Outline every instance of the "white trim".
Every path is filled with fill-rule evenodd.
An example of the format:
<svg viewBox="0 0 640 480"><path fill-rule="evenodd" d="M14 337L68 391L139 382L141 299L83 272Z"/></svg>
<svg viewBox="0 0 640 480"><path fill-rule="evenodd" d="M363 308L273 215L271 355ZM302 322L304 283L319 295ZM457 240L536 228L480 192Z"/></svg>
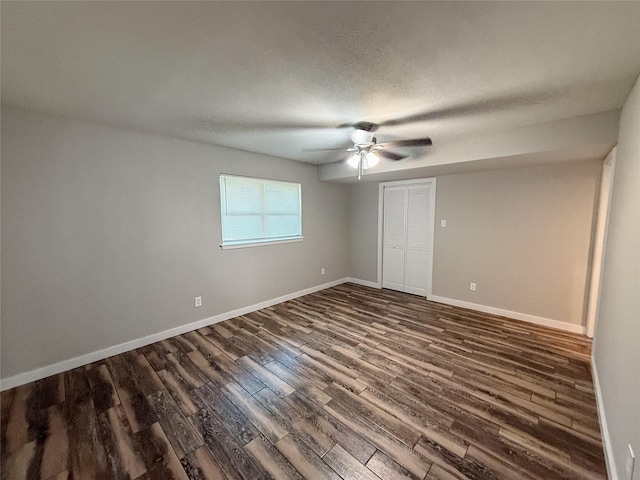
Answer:
<svg viewBox="0 0 640 480"><path fill-rule="evenodd" d="M431 301L478 311L506 317L531 323L574 333L585 334L585 327L581 325L576 325L561 321L508 310L449 298L431 295L426 298Z"/></svg>
<svg viewBox="0 0 640 480"><path fill-rule="evenodd" d="M436 195L437 189L437 181L435 177L432 180L432 184L430 191L431 212L433 216L433 224L431 230L431 236L430 241L431 253L429 259L429 276L427 280L426 296L432 295L433 275L434 267L435 245L436 214L436 205L437 199Z"/></svg>
<svg viewBox="0 0 640 480"><path fill-rule="evenodd" d="M617 150L615 146L603 162L601 183L599 197L599 201L596 222L596 228L594 236L594 245L591 264L592 266L587 307L586 324L586 333L588 337L593 338L599 309L602 275L603 277L602 269L605 257L605 247L608 231L609 215L613 186L613 180L615 169L615 163Z"/></svg>
<svg viewBox="0 0 640 480"><path fill-rule="evenodd" d="M594 355L592 352L591 359L591 366L594 390L596 399L596 403L600 428L601 433L606 466L609 480L619 480L615 467L611 439L606 419L603 399Z"/></svg>
<svg viewBox="0 0 640 480"><path fill-rule="evenodd" d="M236 317L281 303L299 297L348 282L350 278L344 278L319 285L228 312L217 315L194 322L123 343L76 357L0 380L0 391L6 390L78 367L157 342L162 340Z"/></svg>
<svg viewBox="0 0 640 480"><path fill-rule="evenodd" d="M249 242L245 243L227 244L221 244L220 246L223 250L244 248L270 245L291 243L304 241L304 237L295 237L297 238L278 240L270 240Z"/></svg>
<svg viewBox="0 0 640 480"><path fill-rule="evenodd" d="M368 287L379 289L382 288L376 282L359 279L357 278L350 277L346 279L348 282Z"/></svg>
<svg viewBox="0 0 640 480"><path fill-rule="evenodd" d="M433 279L433 264L435 241L436 215L435 205L436 203L436 187L437 179L434 177L418 179L383 182L379 182L378 209L378 230L377 277L377 283L376 288L382 288L383 283L382 274L383 250L384 193L384 187L405 186L424 184L428 184L431 186L430 193L431 206L433 217L433 225L431 231L431 245L429 263L429 276L427 280L426 296L431 296Z"/></svg>
<svg viewBox="0 0 640 480"><path fill-rule="evenodd" d="M427 178L416 179L408 180L400 180L394 181L380 182L380 185L384 187L405 186L421 184L430 183L435 183L437 177L429 177Z"/></svg>
<svg viewBox="0 0 640 480"><path fill-rule="evenodd" d="M379 183L378 208L378 221L377 244L377 270L376 279L378 288L382 288L383 281L382 280L382 271L383 249L383 228L384 214L383 216L384 208L384 183Z"/></svg>

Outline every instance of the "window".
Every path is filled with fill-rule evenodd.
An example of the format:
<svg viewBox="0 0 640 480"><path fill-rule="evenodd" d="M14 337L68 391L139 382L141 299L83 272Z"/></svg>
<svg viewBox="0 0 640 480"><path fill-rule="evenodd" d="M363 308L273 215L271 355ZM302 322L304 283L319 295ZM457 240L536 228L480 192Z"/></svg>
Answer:
<svg viewBox="0 0 640 480"><path fill-rule="evenodd" d="M302 240L301 217L301 187L299 183L226 175L220 175L220 185L222 236L222 248L233 248L270 242L298 241Z"/></svg>

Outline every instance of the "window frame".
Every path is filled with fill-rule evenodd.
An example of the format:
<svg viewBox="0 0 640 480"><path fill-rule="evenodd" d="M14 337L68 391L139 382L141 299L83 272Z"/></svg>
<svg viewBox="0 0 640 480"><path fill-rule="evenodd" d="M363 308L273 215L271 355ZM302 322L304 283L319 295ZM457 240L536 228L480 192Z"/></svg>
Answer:
<svg viewBox="0 0 640 480"><path fill-rule="evenodd" d="M221 173L219 176L219 184L220 215L221 239L220 248L224 250L255 247L261 246L281 244L300 242L304 240L303 231L302 198L302 183L296 181L275 179L262 177ZM271 182L276 183L286 183L298 186L298 205L300 228L300 234L297 236L274 238L254 239L233 241L225 243L224 240L223 212L222 195L222 181L223 177L233 177L261 181L267 183ZM264 199L263 197L262 206L264 212Z"/></svg>

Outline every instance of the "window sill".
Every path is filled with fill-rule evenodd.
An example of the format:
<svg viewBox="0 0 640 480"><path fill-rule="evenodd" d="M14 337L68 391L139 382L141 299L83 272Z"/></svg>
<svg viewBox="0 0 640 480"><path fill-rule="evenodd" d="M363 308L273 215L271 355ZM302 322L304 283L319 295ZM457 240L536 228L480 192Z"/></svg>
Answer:
<svg viewBox="0 0 640 480"><path fill-rule="evenodd" d="M222 250L245 248L264 246L289 243L300 242L304 240L304 237L298 237L296 238L280 240L267 241L246 243L232 244L221 244L220 246Z"/></svg>

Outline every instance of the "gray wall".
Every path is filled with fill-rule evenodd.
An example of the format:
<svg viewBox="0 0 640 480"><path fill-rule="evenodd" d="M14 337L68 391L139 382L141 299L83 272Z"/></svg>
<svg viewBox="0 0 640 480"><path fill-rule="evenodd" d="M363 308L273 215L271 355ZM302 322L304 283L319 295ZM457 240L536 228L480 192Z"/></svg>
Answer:
<svg viewBox="0 0 640 480"><path fill-rule="evenodd" d="M123 130L18 109L2 107L2 371L4 378L259 302L348 276L348 186L318 182L315 166L191 142ZM220 246L219 173L242 174L302 182L304 242L221 251ZM193 297L203 296L203 308L193 308ZM326 276L320 276L320 267L326 267Z"/></svg>
<svg viewBox="0 0 640 480"><path fill-rule="evenodd" d="M352 184L350 192L350 241L349 245L350 265L350 276L357 279L373 282L377 282L377 255L378 229L377 225L378 219L378 193L379 187L377 181L357 184Z"/></svg>
<svg viewBox="0 0 640 480"><path fill-rule="evenodd" d="M437 177L436 222L434 257L433 295L440 296L581 325L583 321L594 207L602 162L572 162L531 167L448 175ZM351 277L376 282L378 183L351 185L351 223L356 226L351 232ZM477 291L471 292L468 285L472 281L477 283ZM441 219L447 219L447 228L439 227Z"/></svg>
<svg viewBox="0 0 640 480"><path fill-rule="evenodd" d="M597 161L567 163L442 176L437 181L436 223L434 253L433 295L440 296L508 310L579 325L583 323L594 208L602 163ZM477 291L469 291L469 282L477 282ZM441 219L447 219L447 228L440 228Z"/></svg>
<svg viewBox="0 0 640 480"><path fill-rule="evenodd" d="M621 119L610 211L607 240L605 246L601 297L594 341L594 359L599 379L603 402L600 409L604 411L610 435L615 468L619 479L626 479L624 464L627 457L627 444L632 444L636 458L634 480L640 480L640 80L638 80L623 109Z"/></svg>

